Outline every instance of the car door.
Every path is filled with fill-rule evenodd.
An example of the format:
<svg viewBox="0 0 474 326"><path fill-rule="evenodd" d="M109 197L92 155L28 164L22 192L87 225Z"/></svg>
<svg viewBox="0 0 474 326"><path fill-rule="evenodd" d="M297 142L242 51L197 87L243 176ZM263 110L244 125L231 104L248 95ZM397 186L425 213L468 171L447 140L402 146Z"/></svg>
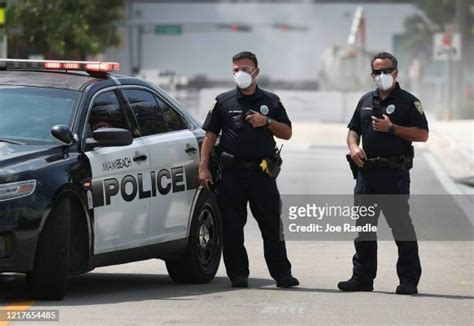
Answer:
<svg viewBox="0 0 474 326"><path fill-rule="evenodd" d="M150 203L150 220L147 235L150 244L185 238L187 234L187 229L194 196L197 188L197 175L199 160L199 155L197 139L189 129L187 121L173 107L151 90L132 88L124 88L124 93L134 112L143 135L142 139L148 148L150 155L150 162L156 183L156 192Z"/></svg>
<svg viewBox="0 0 474 326"><path fill-rule="evenodd" d="M92 193L94 212L94 250L96 254L144 246L146 242L146 232L149 220L149 214L151 190L149 153L142 139L134 138L133 143L127 146L120 146L96 148L85 153L89 159L92 172ZM124 108L113 89L97 94L93 99L88 115L85 135L90 138L93 130L97 128L122 128L131 130L131 126Z"/></svg>

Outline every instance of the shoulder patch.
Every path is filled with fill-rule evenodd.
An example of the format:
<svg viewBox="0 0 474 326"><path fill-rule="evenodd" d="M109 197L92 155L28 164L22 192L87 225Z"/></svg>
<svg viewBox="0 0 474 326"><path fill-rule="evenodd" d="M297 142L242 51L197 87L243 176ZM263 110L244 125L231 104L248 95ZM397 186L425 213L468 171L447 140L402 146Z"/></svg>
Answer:
<svg viewBox="0 0 474 326"><path fill-rule="evenodd" d="M423 115L424 114L423 107L420 101L415 101L414 104L417 110L420 114L421 115Z"/></svg>

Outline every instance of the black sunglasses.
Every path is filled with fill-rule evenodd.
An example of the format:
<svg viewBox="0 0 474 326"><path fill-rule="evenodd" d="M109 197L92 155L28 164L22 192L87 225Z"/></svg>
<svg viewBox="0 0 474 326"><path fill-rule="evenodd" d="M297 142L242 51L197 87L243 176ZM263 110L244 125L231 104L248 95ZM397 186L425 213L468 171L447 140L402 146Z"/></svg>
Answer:
<svg viewBox="0 0 474 326"><path fill-rule="evenodd" d="M372 69L372 74L375 75L380 75L381 73L388 74L392 73L394 71L398 69L394 67L387 67L389 68L379 69Z"/></svg>

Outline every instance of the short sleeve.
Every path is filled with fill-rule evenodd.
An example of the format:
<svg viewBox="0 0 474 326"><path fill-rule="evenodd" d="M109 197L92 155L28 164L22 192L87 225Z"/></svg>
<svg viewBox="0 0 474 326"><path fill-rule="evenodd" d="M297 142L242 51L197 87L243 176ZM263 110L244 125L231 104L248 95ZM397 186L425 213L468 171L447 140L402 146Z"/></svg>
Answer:
<svg viewBox="0 0 474 326"><path fill-rule="evenodd" d="M352 130L359 134L359 136L362 132L361 131L361 116L360 112L362 104L362 99L360 99L358 104L350 121L348 125L347 124L348 129Z"/></svg>
<svg viewBox="0 0 474 326"><path fill-rule="evenodd" d="M218 102L217 103L217 99L213 104L210 111L209 111L202 127L204 130L212 132L216 134L218 136L222 128L222 117Z"/></svg>
<svg viewBox="0 0 474 326"><path fill-rule="evenodd" d="M288 116L285 108L281 102L280 98L279 100L278 98L277 106L276 115L275 113L274 119L279 122L286 124L291 127L291 122Z"/></svg>
<svg viewBox="0 0 474 326"><path fill-rule="evenodd" d="M428 127L428 123L421 102L416 98L415 97L410 105L409 113L410 125L410 126L417 127L422 129L429 130Z"/></svg>

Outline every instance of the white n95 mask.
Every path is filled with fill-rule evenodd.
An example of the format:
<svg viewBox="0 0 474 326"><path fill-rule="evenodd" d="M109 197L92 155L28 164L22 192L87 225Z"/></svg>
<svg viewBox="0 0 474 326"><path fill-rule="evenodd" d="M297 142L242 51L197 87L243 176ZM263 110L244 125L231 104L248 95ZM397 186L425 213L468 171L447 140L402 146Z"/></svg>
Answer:
<svg viewBox="0 0 474 326"><path fill-rule="evenodd" d="M240 89L244 89L249 87L250 86L252 82L252 78L250 74L241 70L234 74L234 80L236 84Z"/></svg>
<svg viewBox="0 0 474 326"><path fill-rule="evenodd" d="M382 73L379 75L375 76L374 80L375 82L376 87L381 90L385 91L391 88L393 85L394 80L391 74L386 74Z"/></svg>

